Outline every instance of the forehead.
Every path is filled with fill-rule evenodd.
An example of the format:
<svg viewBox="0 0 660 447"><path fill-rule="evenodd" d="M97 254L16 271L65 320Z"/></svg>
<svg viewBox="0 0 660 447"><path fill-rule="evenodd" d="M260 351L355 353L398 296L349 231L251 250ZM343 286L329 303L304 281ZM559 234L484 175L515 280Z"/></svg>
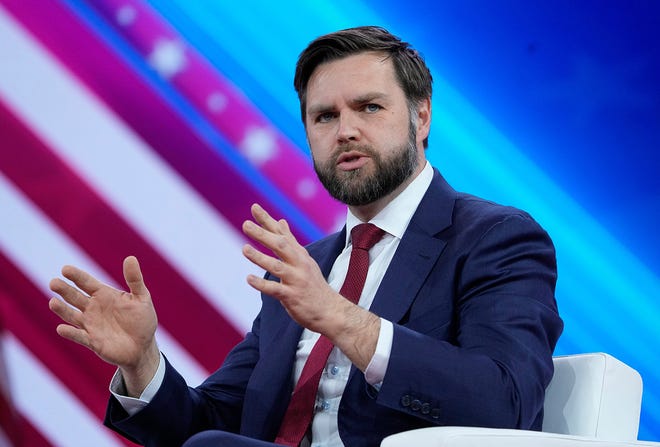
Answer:
<svg viewBox="0 0 660 447"><path fill-rule="evenodd" d="M397 89L403 93L397 81L392 61L385 53L365 52L324 63L318 66L312 74L307 85L307 99L308 107L311 103L322 102L332 102L337 96L357 96L363 94L365 90L380 90L384 93L394 94Z"/></svg>

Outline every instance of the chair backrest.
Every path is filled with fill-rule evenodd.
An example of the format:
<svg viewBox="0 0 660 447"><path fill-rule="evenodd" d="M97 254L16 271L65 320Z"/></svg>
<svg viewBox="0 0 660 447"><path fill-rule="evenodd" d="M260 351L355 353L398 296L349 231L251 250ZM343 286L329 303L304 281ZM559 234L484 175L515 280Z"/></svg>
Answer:
<svg viewBox="0 0 660 447"><path fill-rule="evenodd" d="M642 386L641 377L637 371L608 354L600 353L557 356L553 359L555 371L553 378L546 391L544 411L543 431L547 432L596 437L611 440L632 440L637 439L641 406Z"/></svg>

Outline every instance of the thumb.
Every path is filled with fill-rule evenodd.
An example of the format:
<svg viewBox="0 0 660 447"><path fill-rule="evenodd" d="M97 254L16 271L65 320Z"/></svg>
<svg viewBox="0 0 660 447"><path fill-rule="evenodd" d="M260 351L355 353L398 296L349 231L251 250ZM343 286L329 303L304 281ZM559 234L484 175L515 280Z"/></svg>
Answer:
<svg viewBox="0 0 660 447"><path fill-rule="evenodd" d="M143 278L137 258L134 256L129 256L124 259L123 266L123 272L125 280L132 294L137 295L147 295L148 291L144 282Z"/></svg>

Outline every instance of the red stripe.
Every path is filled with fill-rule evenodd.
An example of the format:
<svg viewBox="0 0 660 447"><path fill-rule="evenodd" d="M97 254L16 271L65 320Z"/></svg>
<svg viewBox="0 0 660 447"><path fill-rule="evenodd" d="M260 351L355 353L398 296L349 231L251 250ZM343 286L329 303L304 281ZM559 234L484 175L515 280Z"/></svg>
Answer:
<svg viewBox="0 0 660 447"><path fill-rule="evenodd" d="M207 370L214 370L224 356L241 338L236 329L193 287L173 268L137 233L21 123L0 101L0 126L3 130L5 146L0 153L0 169L47 215L106 271L117 284L124 284L121 268L123 258L128 254L134 254L140 259L145 277L155 302L160 321Z"/></svg>
<svg viewBox="0 0 660 447"><path fill-rule="evenodd" d="M11 441L13 446L18 446L21 444L20 440L22 439L21 434L22 430L19 421L19 416L15 409L11 404L11 400L0 390L0 427L4 433L7 439ZM4 367L3 362L2 352L0 349L0 368ZM4 313L0 313L0 316L4 316ZM5 384L5 386L9 386L9 384Z"/></svg>
<svg viewBox="0 0 660 447"><path fill-rule="evenodd" d="M268 191L261 191L244 177L207 142L200 138L172 108L115 53L65 6L56 1L26 0L0 0L9 11L62 62L118 115L124 120L213 206L236 228L240 229L244 220L251 218L249 208L254 203L259 203L279 218L278 204L272 201ZM302 243L310 242L310 236L305 234L292 219L292 230Z"/></svg>
<svg viewBox="0 0 660 447"><path fill-rule="evenodd" d="M24 417L21 417L21 442L17 443L15 447L51 447L54 445L48 440L33 426L29 420Z"/></svg>
<svg viewBox="0 0 660 447"><path fill-rule="evenodd" d="M59 320L48 308L46 296L38 289L0 252L0 309L6 320L6 328L14 334L53 374L84 405L99 418L99 430L105 430L101 424L109 395L107 390L109 381L116 368L102 361L86 348L61 338L54 332ZM131 445L128 441L121 439L124 444ZM37 433L30 433L29 437L35 437ZM25 443L31 446L42 444Z"/></svg>
<svg viewBox="0 0 660 447"><path fill-rule="evenodd" d="M11 425L6 425L0 424L2 426L2 430L11 444L12 447L51 447L52 445L32 424L29 420L17 412L14 412L11 421Z"/></svg>

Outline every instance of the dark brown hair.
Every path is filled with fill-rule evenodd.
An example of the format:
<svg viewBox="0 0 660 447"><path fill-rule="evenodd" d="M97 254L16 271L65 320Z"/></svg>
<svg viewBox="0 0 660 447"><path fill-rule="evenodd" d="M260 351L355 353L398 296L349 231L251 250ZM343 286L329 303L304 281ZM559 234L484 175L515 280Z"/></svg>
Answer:
<svg viewBox="0 0 660 447"><path fill-rule="evenodd" d="M397 79L406 97L411 111L421 101L432 96L432 76L421 55L408 43L393 35L384 28L375 26L363 26L339 31L319 37L310 43L306 49L302 51L298 59L294 80L294 86L299 98L303 123L305 122L307 84L314 70L321 64L364 52L379 52L383 53L392 60Z"/></svg>

